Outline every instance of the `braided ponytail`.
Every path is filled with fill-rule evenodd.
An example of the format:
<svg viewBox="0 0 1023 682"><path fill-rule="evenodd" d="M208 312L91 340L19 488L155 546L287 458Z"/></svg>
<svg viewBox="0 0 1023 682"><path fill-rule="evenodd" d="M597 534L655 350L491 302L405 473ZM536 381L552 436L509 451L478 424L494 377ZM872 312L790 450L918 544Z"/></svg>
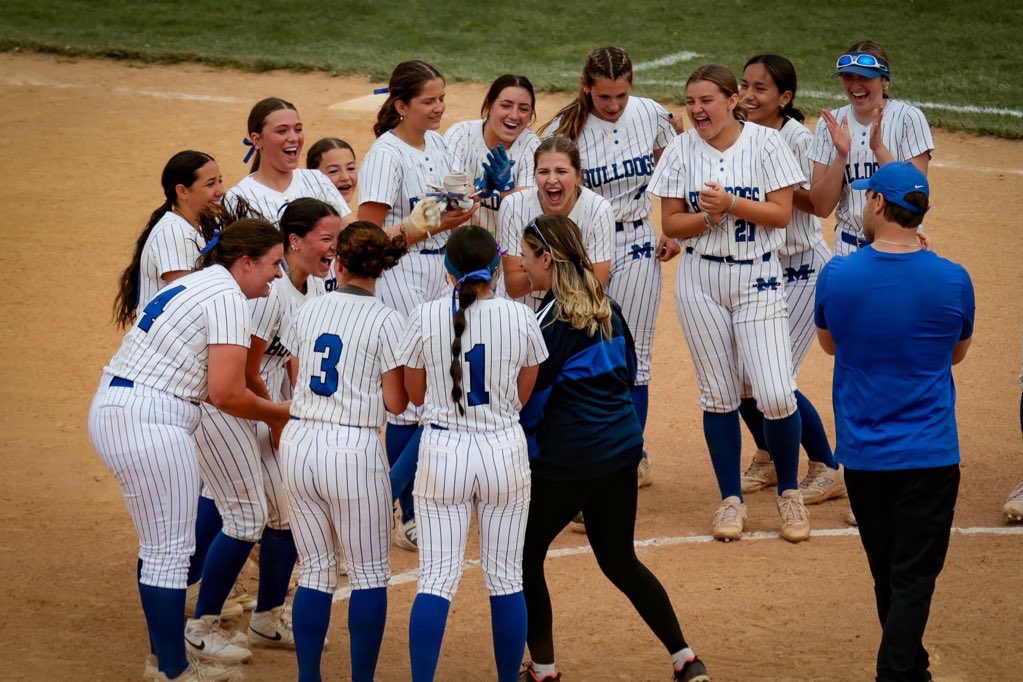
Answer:
<svg viewBox="0 0 1023 682"><path fill-rule="evenodd" d="M461 400L464 394L462 387L462 347L461 338L467 326L465 310L477 300L478 295L474 286L463 286L458 293L458 309L453 318L453 325L454 335L451 347L452 360L449 372L453 382L451 393L451 397L458 407L459 413L464 416L465 410Z"/></svg>

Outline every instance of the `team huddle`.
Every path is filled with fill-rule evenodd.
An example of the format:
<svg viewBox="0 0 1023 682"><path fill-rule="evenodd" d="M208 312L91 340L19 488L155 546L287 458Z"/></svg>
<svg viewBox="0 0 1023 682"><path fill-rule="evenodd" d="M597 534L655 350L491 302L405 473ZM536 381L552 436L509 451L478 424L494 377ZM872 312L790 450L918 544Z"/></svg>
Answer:
<svg viewBox="0 0 1023 682"><path fill-rule="evenodd" d="M301 159L305 137L297 108L285 99L267 98L253 106L246 126L252 172L227 191L213 157L186 150L168 160L161 179L165 201L152 215L121 278L114 316L128 333L105 370L88 419L91 441L120 484L139 537L138 585L151 643L146 680L232 679L256 646L295 649L300 680L318 680L334 594L346 574L352 679L373 680L384 635L392 543L419 554L420 578L408 626L413 680L434 680L449 608L461 576L471 518L479 528L481 566L490 599L497 675L500 680L559 680L544 562L550 544L567 525L587 534L602 571L628 598L667 650L674 680L709 681L707 668L686 641L669 595L633 551L638 489L652 482L651 459L643 447L662 263L680 257L674 294L698 380L704 433L722 498L709 527L718 541L740 540L747 515L744 494L775 487L782 538L795 543L810 537L809 505L843 496L847 490L819 414L795 382L815 336L814 299L818 276L831 257L820 218L836 212L836 254L851 254L871 243L862 216L869 192L852 187L890 162L909 162L925 174L934 143L921 110L888 98L890 59L881 45L866 40L850 47L835 66L850 104L823 114L814 133L801 123L793 63L775 54L752 57L738 79L723 65L694 70L684 88L689 131L660 104L631 94L634 69L624 49L603 47L588 55L578 97L534 133L535 93L527 77L507 74L493 81L478 118L441 129L446 83L437 68L418 60L397 65L373 128L376 138L357 168L354 149L340 138L323 137ZM257 598L240 599L235 582L258 543L259 590ZM246 636L231 635L221 625L246 607L253 611ZM751 464L742 471L740 418L758 445ZM798 481L800 445L810 459L807 476ZM652 223L653 197L660 200L661 229ZM285 605L298 566L290 622Z"/></svg>

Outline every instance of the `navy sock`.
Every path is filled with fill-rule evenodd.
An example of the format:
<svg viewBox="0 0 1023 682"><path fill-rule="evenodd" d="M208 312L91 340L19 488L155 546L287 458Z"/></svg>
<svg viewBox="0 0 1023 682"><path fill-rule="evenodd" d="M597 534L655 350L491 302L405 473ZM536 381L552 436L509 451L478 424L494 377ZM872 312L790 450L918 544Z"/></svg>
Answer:
<svg viewBox="0 0 1023 682"><path fill-rule="evenodd" d="M519 670L526 644L527 626L527 614L524 593L520 591L509 595L490 597L494 650L499 682L511 682L518 680Z"/></svg>
<svg viewBox="0 0 1023 682"><path fill-rule="evenodd" d="M196 528L196 549L190 560L187 583L193 585L201 579L206 556L212 543L222 528L222 518L214 502L211 498L199 496L198 501Z"/></svg>
<svg viewBox="0 0 1023 682"><path fill-rule="evenodd" d="M413 506L411 492L417 468L422 432L423 428L418 426L403 446L396 460L391 462L390 479L392 494L392 500L400 500L402 511L402 521L407 522L413 515ZM392 428L392 425L388 425L388 430Z"/></svg>
<svg viewBox="0 0 1023 682"><path fill-rule="evenodd" d="M260 570L256 612L264 612L283 605L286 598L291 576L297 559L297 552L291 530L272 529L268 526L264 529L260 541L259 566Z"/></svg>
<svg viewBox="0 0 1023 682"><path fill-rule="evenodd" d="M353 682L373 681L384 632L387 612L387 592L385 587L380 588L353 590L348 608L348 624L350 635L350 648Z"/></svg>
<svg viewBox="0 0 1023 682"><path fill-rule="evenodd" d="M179 676L188 666L185 651L184 633L185 621L185 590L153 587L139 583L139 590L143 608L160 669L169 679Z"/></svg>
<svg viewBox="0 0 1023 682"><path fill-rule="evenodd" d="M739 413L750 432L758 449L767 451L768 449L764 433L764 418L763 413L758 410L756 400L752 398L742 398L740 404Z"/></svg>
<svg viewBox="0 0 1023 682"><path fill-rule="evenodd" d="M447 599L430 594L420 593L415 598L411 612L409 630L409 644L413 682L433 681L435 674L444 634L450 603Z"/></svg>
<svg viewBox="0 0 1023 682"><path fill-rule="evenodd" d="M296 645L296 653L299 671L298 682L320 682L321 678L320 666L323 648L330 621L333 594L299 586L294 596L292 627Z"/></svg>
<svg viewBox="0 0 1023 682"><path fill-rule="evenodd" d="M742 499L740 466L741 448L741 437L738 410L726 413L703 412L703 424L705 437L722 498L734 496Z"/></svg>
<svg viewBox="0 0 1023 682"><path fill-rule="evenodd" d="M648 418L649 398L649 385L634 385L631 390L631 395L635 410L640 422L642 430L645 430Z"/></svg>
<svg viewBox="0 0 1023 682"><path fill-rule="evenodd" d="M150 653L155 655L156 651L154 643L152 630L147 618L147 629L150 648ZM140 599L141 597L141 589L142 585L141 581L142 565L143 563L141 557L137 561L137 578L138 586L140 589Z"/></svg>
<svg viewBox="0 0 1023 682"><path fill-rule="evenodd" d="M228 596L245 562L255 543L234 539L220 532L212 544L204 566L201 586L195 613L195 619L207 615L219 615Z"/></svg>
<svg viewBox="0 0 1023 682"><path fill-rule="evenodd" d="M408 447L413 447L418 451L422 431L422 427L418 425L402 425L388 424L385 433L385 447L388 459L389 465L393 466L399 459ZM398 491L392 490L392 495L398 499L401 510L401 519L404 524L414 516L412 493L412 486L411 481Z"/></svg>
<svg viewBox="0 0 1023 682"><path fill-rule="evenodd" d="M833 453L822 421L815 407L806 396L797 390L795 396L801 422L801 441L810 461L823 463L834 470L838 467L834 459Z"/></svg>
<svg viewBox="0 0 1023 682"><path fill-rule="evenodd" d="M765 419L765 436L774 461L778 479L778 494L791 489L798 489L798 469L801 425L800 414L798 410L791 415L782 419Z"/></svg>

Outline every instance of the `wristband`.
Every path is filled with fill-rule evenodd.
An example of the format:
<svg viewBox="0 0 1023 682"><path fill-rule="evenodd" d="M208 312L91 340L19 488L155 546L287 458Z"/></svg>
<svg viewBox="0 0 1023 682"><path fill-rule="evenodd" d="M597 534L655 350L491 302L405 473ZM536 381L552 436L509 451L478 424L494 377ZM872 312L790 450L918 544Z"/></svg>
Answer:
<svg viewBox="0 0 1023 682"><path fill-rule="evenodd" d="M731 213L736 205L739 196L732 194L731 202L728 208L725 212L727 214Z"/></svg>
<svg viewBox="0 0 1023 682"><path fill-rule="evenodd" d="M714 223L711 222L709 213L705 211L702 212L703 220L705 225L708 230L714 228Z"/></svg>

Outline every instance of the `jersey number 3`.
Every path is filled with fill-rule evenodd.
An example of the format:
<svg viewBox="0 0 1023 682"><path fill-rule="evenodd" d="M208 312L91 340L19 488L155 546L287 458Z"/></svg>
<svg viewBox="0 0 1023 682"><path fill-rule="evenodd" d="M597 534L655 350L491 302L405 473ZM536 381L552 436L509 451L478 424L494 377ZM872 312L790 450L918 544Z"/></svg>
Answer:
<svg viewBox="0 0 1023 682"><path fill-rule="evenodd" d="M337 366L341 356L343 345L341 339L335 334L323 333L315 340L314 351L318 353L324 353L320 366L320 376L312 375L309 386L312 392L320 396L329 397L337 391L339 380Z"/></svg>

